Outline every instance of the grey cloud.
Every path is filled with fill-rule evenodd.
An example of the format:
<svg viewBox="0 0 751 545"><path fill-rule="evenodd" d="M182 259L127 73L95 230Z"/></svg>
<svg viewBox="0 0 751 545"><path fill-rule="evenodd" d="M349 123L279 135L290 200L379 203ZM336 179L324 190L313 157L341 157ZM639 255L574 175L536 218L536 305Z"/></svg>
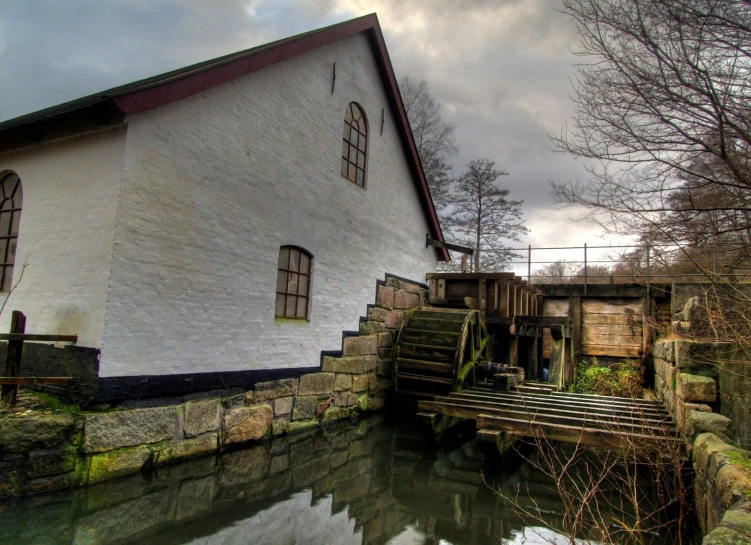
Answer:
<svg viewBox="0 0 751 545"><path fill-rule="evenodd" d="M548 134L561 127L572 110L567 96L574 57L569 51L578 41L575 28L558 10L561 0L376 0L114 0L22 1L6 1L0 19L0 72L11 75L0 87L0 114L5 119L131 81L374 11L378 13L397 74L427 78L437 99L443 103L445 118L456 125L460 152L453 167L457 175L469 160L486 156L511 173L502 180L512 191L512 198L525 200L525 212L533 232L529 239L538 241L534 228L551 209L548 188L548 179L583 178L587 175L577 162L549 150ZM571 231L591 234L596 230L577 224Z"/></svg>

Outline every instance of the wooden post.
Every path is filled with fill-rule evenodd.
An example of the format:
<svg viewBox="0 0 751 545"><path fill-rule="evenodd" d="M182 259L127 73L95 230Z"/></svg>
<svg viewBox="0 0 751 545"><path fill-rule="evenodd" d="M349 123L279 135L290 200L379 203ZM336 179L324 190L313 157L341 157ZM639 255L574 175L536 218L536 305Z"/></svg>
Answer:
<svg viewBox="0 0 751 545"><path fill-rule="evenodd" d="M5 360L5 377L16 377L20 376L20 370L23 347L23 340L9 340L8 342ZM18 384L4 384L0 394L3 402L11 406L15 406L16 402ZM26 318L22 312L13 310L12 315L10 333L24 333Z"/></svg>
<svg viewBox="0 0 751 545"><path fill-rule="evenodd" d="M650 379L653 373L652 369L650 356L652 335L651 326L652 322L651 309L655 308L654 302L649 300L649 296L642 298L642 331L643 335L642 342L642 356L641 360L643 376L645 382Z"/></svg>
<svg viewBox="0 0 751 545"><path fill-rule="evenodd" d="M573 365L577 365L581 359L582 355L582 305L581 296L571 296L569 299L569 316L571 323L572 330L571 333L573 348Z"/></svg>
<svg viewBox="0 0 751 545"><path fill-rule="evenodd" d="M505 292L504 290L505 298L504 304L505 310L503 316L506 317L513 317L512 308L512 304L513 296L512 292L513 284L513 279L510 279L505 282Z"/></svg>

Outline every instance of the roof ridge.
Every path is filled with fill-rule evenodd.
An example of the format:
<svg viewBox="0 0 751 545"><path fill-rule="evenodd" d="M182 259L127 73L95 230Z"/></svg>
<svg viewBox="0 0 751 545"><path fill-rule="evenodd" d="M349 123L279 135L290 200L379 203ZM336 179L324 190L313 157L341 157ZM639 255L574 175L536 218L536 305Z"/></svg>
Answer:
<svg viewBox="0 0 751 545"><path fill-rule="evenodd" d="M60 103L0 122L0 131L15 128L50 116L46 114L56 115L72 111L130 93L151 88L184 78L197 73L232 62L257 53L319 33L325 32L340 26L349 25L354 22L373 17L377 18L375 12L355 18L343 21L241 50L195 63L103 90L68 101Z"/></svg>

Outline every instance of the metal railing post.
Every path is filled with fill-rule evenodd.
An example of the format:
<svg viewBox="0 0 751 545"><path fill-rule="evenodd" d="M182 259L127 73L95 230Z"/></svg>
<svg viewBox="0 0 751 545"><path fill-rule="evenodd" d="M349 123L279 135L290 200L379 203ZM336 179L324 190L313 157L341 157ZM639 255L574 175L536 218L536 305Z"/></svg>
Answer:
<svg viewBox="0 0 751 545"><path fill-rule="evenodd" d="M531 284L531 248L532 250L531 243L528 247L528 284Z"/></svg>
<svg viewBox="0 0 751 545"><path fill-rule="evenodd" d="M587 295L587 283L588 279L587 264L587 245L588 244L584 243L584 295Z"/></svg>

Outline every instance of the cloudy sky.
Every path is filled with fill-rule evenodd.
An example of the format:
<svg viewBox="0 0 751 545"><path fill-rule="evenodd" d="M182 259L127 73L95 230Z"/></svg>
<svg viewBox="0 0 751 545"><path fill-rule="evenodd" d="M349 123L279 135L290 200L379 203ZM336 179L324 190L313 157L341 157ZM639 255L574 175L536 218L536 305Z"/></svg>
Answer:
<svg viewBox="0 0 751 545"><path fill-rule="evenodd" d="M609 243L592 224L571 221L577 212L553 207L548 192L550 179L582 179L587 176L581 165L568 156L551 152L548 135L562 128L573 107L568 99L578 36L570 20L559 12L559 0L218 0L3 0L0 12L0 119L6 119L145 77L372 12L377 12L397 76L409 75L427 80L435 97L443 104L444 118L455 125L459 151L453 172L460 175L464 164L475 158L488 158L511 174L501 180L510 188L512 198L524 200L525 218L531 233L524 240L524 246L578 246ZM576 259L580 256L560 254L556 257Z"/></svg>

